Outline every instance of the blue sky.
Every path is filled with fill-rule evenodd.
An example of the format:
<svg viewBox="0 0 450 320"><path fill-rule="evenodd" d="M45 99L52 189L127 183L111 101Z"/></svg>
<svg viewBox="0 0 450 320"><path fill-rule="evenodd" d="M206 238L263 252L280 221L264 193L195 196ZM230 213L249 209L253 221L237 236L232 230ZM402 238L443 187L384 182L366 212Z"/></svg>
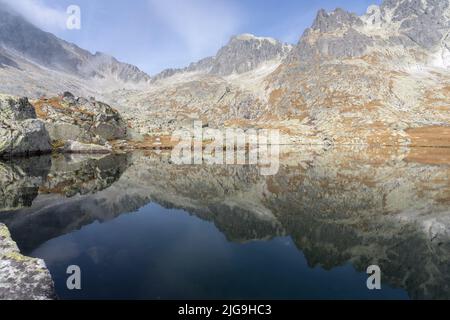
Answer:
<svg viewBox="0 0 450 320"><path fill-rule="evenodd" d="M100 51L110 54L122 61L134 64L152 75L168 67L181 67L205 57L213 55L227 42L232 35L243 33L252 33L259 36L270 36L286 42L296 43L305 29L310 26L319 8L330 10L340 7L362 15L370 4L379 4L381 0L205 0L0 0L11 4L34 24L63 38L93 52ZM63 27L66 16L66 8L70 5L78 5L81 9L82 30L68 30Z"/></svg>

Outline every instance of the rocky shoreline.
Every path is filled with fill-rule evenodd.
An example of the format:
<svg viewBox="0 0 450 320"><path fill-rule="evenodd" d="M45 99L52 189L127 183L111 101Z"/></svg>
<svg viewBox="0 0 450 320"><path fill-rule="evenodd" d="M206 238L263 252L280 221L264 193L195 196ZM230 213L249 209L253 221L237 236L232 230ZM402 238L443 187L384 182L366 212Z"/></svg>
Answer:
<svg viewBox="0 0 450 320"><path fill-rule="evenodd" d="M16 244L12 239L8 229L5 225L0 223L0 300L51 300L56 299L56 295L52 278L43 260L24 256L20 252Z"/></svg>
<svg viewBox="0 0 450 320"><path fill-rule="evenodd" d="M31 102L25 97L16 97L8 95L0 95L0 159L10 159L55 153L106 154L114 152L109 142L116 139L124 139L127 134L127 127L118 112L107 105L92 99L77 98L68 92L50 99L44 98ZM43 260L24 256L12 239L9 230L4 224L0 224L0 300L42 300L55 299L56 295L52 278Z"/></svg>
<svg viewBox="0 0 450 320"><path fill-rule="evenodd" d="M17 97L0 94L0 159L16 157L24 157L54 153L97 154L121 153L136 150L168 150L173 149L177 142L173 140L170 131L164 132L152 131L152 127L147 127L145 131L136 122L126 118L127 112L121 112L94 98L75 97L71 92L65 92L55 97L30 100L25 97ZM337 141L317 139L314 135L304 139L295 132L286 132L280 129L280 145L340 145L344 144L374 146L411 147L450 147L450 142L446 137L450 131L450 127L443 125L435 125L406 130L404 134L406 140L402 144L386 141L382 142L369 139L364 139L347 143ZM183 129L192 130L192 122L184 124ZM261 129L270 128L263 125L259 126L255 125L254 128ZM217 128L236 128L225 124ZM244 129L249 127L242 123ZM273 129L279 129L276 125Z"/></svg>

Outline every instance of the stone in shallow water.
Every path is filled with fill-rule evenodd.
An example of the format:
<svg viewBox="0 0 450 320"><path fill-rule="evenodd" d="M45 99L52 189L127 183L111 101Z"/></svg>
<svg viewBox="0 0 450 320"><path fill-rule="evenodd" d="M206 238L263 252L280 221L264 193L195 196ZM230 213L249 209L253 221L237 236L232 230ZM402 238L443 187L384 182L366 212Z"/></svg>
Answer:
<svg viewBox="0 0 450 320"><path fill-rule="evenodd" d="M48 300L56 298L53 281L47 268L43 260L23 256L20 252L16 244L11 238L9 231L4 224L0 224L0 300Z"/></svg>
<svg viewBox="0 0 450 320"><path fill-rule="evenodd" d="M104 154L110 153L112 152L112 148L108 145L109 146L104 146L93 144L87 144L76 141L67 141L64 147L64 152L69 153L80 153L93 154L97 153Z"/></svg>

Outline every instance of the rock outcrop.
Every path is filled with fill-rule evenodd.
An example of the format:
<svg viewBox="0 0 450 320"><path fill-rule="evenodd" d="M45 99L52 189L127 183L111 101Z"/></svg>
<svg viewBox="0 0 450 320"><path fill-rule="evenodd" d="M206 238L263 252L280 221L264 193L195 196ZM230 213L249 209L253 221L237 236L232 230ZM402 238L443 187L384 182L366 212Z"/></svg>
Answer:
<svg viewBox="0 0 450 320"><path fill-rule="evenodd" d="M126 123L118 112L108 105L93 99L78 98L66 91L63 95L49 99L45 98L33 101L34 106L25 98L19 98L8 96L0 96L0 157L15 156L26 156L57 151L72 153L112 153L112 148L108 141L126 138L128 129Z"/></svg>
<svg viewBox="0 0 450 320"><path fill-rule="evenodd" d="M54 146L62 146L66 144L66 151L74 152L78 150L85 152L90 149L95 150L95 149L104 151L108 149L108 140L124 139L127 135L127 126L118 112L106 104L95 100L94 98L88 99L77 97L68 92L59 96L47 99L43 98L39 100L33 101L38 116L44 123ZM99 147L87 146L83 146L83 144L91 144L100 145Z"/></svg>
<svg viewBox="0 0 450 320"><path fill-rule="evenodd" d="M0 223L0 300L48 300L56 298L53 281L49 272L43 260L23 256L20 252L15 242L12 240L9 232L5 225Z"/></svg>
<svg viewBox="0 0 450 320"><path fill-rule="evenodd" d="M1 95L0 98L0 156L19 155L28 155L44 153L51 151L50 140L49 136L43 122L37 119L35 111L33 107L26 98L19 98Z"/></svg>

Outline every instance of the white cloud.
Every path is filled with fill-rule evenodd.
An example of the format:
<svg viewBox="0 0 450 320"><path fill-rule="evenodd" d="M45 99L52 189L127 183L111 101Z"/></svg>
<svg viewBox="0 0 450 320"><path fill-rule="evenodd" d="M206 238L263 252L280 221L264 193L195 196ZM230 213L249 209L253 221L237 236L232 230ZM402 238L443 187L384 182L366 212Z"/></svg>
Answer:
<svg viewBox="0 0 450 320"><path fill-rule="evenodd" d="M67 15L65 10L59 10L48 6L39 0L0 0L0 2L6 4L7 8L8 7L17 13L21 15L31 23L42 29L46 31L53 32L57 32L62 30L66 28Z"/></svg>
<svg viewBox="0 0 450 320"><path fill-rule="evenodd" d="M210 54L228 40L230 36L234 34L239 27L240 23L240 12L230 1L222 0L161 0L148 0L151 8L151 14L161 21L185 43L188 55L192 57L204 57L205 54Z"/></svg>

